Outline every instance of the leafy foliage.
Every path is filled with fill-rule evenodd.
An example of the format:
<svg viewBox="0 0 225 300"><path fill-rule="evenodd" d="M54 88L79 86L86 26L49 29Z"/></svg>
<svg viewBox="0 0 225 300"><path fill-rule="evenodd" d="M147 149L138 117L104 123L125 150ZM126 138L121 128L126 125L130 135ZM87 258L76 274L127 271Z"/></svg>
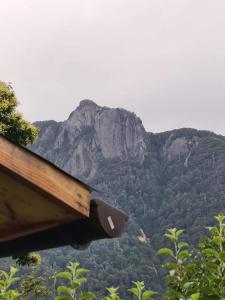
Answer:
<svg viewBox="0 0 225 300"><path fill-rule="evenodd" d="M16 96L11 85L0 81L0 134L6 137L16 143L20 145L25 146L28 144L33 143L36 138L38 133L38 129L30 123L23 119L22 115L17 110L17 106L18 104ZM29 253L28 255L18 256L15 257L20 265L32 265L40 263L40 256L34 253Z"/></svg>
<svg viewBox="0 0 225 300"><path fill-rule="evenodd" d="M16 289L12 289L11 286L16 282L20 279L19 278L14 276L18 271L16 268L12 267L10 267L10 272L8 273L2 270L0 270L0 299L11 300L17 299L20 295L20 294Z"/></svg>
<svg viewBox="0 0 225 300"><path fill-rule="evenodd" d="M51 293L48 287L46 280L47 279L42 276L40 276L34 275L32 274L21 280L20 284L21 290L21 294L23 299L26 299L26 297L30 297L30 296L36 300L45 298L46 297L50 298Z"/></svg>
<svg viewBox="0 0 225 300"><path fill-rule="evenodd" d="M33 142L36 137L38 132L36 128L28 122L24 120L22 116L16 109L18 103L14 92L12 86L0 81L0 133L8 138L13 141L21 145L26 145Z"/></svg>
<svg viewBox="0 0 225 300"><path fill-rule="evenodd" d="M15 259L17 264L21 266L39 266L41 263L41 257L38 253L32 252L29 253L25 255L17 256L13 256L13 259Z"/></svg>
<svg viewBox="0 0 225 300"><path fill-rule="evenodd" d="M110 287L112 288L107 288L108 294L109 295L105 297L104 300L122 300L119 295L118 290L118 288Z"/></svg>
<svg viewBox="0 0 225 300"><path fill-rule="evenodd" d="M128 290L129 291L139 300L146 300L155 298L155 297L157 293L151 290L145 290L145 286L144 282L136 281L138 282L134 282L134 287Z"/></svg>
<svg viewBox="0 0 225 300"><path fill-rule="evenodd" d="M190 250L189 244L181 240L184 231L176 228L168 229L165 235L168 240L172 243L172 247L165 247L160 249L156 254L168 257L164 265L167 270L167 287L163 295L163 299L168 300L218 300L225 299L225 215L219 215L215 218L217 222L217 226L207 227L210 235L201 238L198 248ZM10 272L0 271L0 299L5 299L9 300L18 299L28 299L33 296L37 299L51 298L51 294L47 284L46 277L30 275L23 279L13 276L19 271L15 268L11 267ZM54 277L54 285L56 292L55 300L72 300L95 299L97 298L95 294L91 292L87 292L83 290L83 285L87 283L87 278L88 270L80 267L78 262L68 264L65 271L57 273ZM128 291L134 299L140 300L159 299L158 294L154 291L146 289L144 281L134 281L133 286ZM107 288L107 294L103 300L122 300L118 287ZM12 288L13 285L20 280L20 288Z"/></svg>
<svg viewBox="0 0 225 300"><path fill-rule="evenodd" d="M210 237L205 237L200 240L198 251L191 252L186 249L190 246L186 243L180 241L180 237L183 233L183 230L179 230L175 228L169 229L165 235L173 244L173 249L167 248L163 248L158 251L158 255L166 255L171 259L166 262L164 266L168 271L167 280L168 288L163 297L167 300L201 300L217 300L225 298L225 215L218 215L216 218L217 226L207 228L210 233Z"/></svg>
<svg viewBox="0 0 225 300"><path fill-rule="evenodd" d="M68 271L65 272L61 272L56 275L57 278L61 278L65 280L70 284L66 285L61 285L57 287L57 296L54 300L63 300L92 299L96 298L95 294L94 294L90 292L80 292L78 295L78 291L80 290L82 284L88 281L87 280L87 279L83 276L89 272L88 270L83 268L79 268L79 263L69 263L71 264L67 267Z"/></svg>
<svg viewBox="0 0 225 300"><path fill-rule="evenodd" d="M80 178L102 193L92 195L108 201L114 206L125 211L129 216L129 223L126 231L120 239L109 241L101 241L92 244L87 250L80 252L69 247L43 252L45 266L43 271L47 274L52 265L55 272L64 267L69 261L73 261L75 257L79 262L95 272L95 277L89 280L88 287L102 297L104 297L103 291L110 286L120 286L121 298L131 297L125 288L133 281L144 281L146 286L150 286L155 290L162 291L165 286L163 272L160 267L160 258L155 256L155 251L163 246L167 247L162 237L166 229L175 227L185 229L184 236L192 247L204 233L204 227L213 225L213 216L225 211L225 138L207 131L201 131L187 128L156 134L146 133L146 139L147 147L144 162L129 158L122 160L118 158L108 159L100 156L94 166L94 176ZM63 122L48 121L36 123L40 129L40 137L30 149L50 160L66 171L76 175L76 170L72 168L67 168L67 161L74 152L74 146L83 138L90 138L90 146L92 140L93 132L81 131L77 138L73 139L71 131L66 131ZM64 142L57 146L56 142L58 135L64 127ZM142 229L146 238L142 239L138 238ZM182 145L181 149L177 146Z"/></svg>

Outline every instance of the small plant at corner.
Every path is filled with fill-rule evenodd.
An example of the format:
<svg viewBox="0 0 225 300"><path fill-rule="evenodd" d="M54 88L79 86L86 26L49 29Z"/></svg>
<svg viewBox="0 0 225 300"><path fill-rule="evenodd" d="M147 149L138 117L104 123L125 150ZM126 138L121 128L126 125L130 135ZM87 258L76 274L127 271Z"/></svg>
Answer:
<svg viewBox="0 0 225 300"><path fill-rule="evenodd" d="M197 271L198 267L196 262L192 258L191 253L188 251L189 245L186 243L179 240L183 233L183 230L179 230L175 228L167 229L166 237L172 242L173 246L172 248L163 248L158 251L158 255L166 255L169 257L169 261L166 262L164 266L168 271L167 280L168 288L165 294L165 299L172 300L182 300L196 300L199 298L199 294L197 292L198 287L198 283L196 280Z"/></svg>
<svg viewBox="0 0 225 300"><path fill-rule="evenodd" d="M26 299L27 296L28 300L31 295L32 297L32 299L38 300L43 298L44 297L49 297L51 294L46 281L46 278L42 276L37 276L32 274L21 280L20 284L22 291L21 293L23 298L21 299Z"/></svg>
<svg viewBox="0 0 225 300"><path fill-rule="evenodd" d="M155 297L157 293L151 290L145 290L145 285L143 281L138 281L134 282L134 287L133 287L127 291L131 292L136 299L141 300L155 299Z"/></svg>
<svg viewBox="0 0 225 300"><path fill-rule="evenodd" d="M218 300L225 299L225 215L219 215L215 217L217 224L216 226L206 228L209 232L209 237L203 237L200 241L199 246L194 257L188 250L189 245L179 240L183 233L183 230L179 230L175 228L169 229L165 235L172 243L173 247L171 248L163 248L158 251L158 255L166 255L169 259L164 266L168 271L167 282L168 287L164 295L164 299L169 300Z"/></svg>
<svg viewBox="0 0 225 300"><path fill-rule="evenodd" d="M10 269L9 273L6 272L2 270L0 270L0 299L5 300L11 300L18 299L18 298L20 295L19 291L12 289L11 288L12 285L19 280L19 277L15 277L14 275L19 271L16 268L12 267L10 267Z"/></svg>
<svg viewBox="0 0 225 300"><path fill-rule="evenodd" d="M105 300L122 300L119 295L118 290L118 286L117 288L113 287L109 287L111 288L107 288L108 294L104 299Z"/></svg>
<svg viewBox="0 0 225 300"><path fill-rule="evenodd" d="M83 268L79 268L79 263L70 263L67 267L68 271L58 273L55 278L59 278L64 279L65 283L65 285L61 285L57 287L57 295L55 299L56 300L75 300L90 299L94 299L96 298L95 294L94 294L90 292L80 292L80 289L83 283L87 282L87 278L83 276L89 272L89 270Z"/></svg>

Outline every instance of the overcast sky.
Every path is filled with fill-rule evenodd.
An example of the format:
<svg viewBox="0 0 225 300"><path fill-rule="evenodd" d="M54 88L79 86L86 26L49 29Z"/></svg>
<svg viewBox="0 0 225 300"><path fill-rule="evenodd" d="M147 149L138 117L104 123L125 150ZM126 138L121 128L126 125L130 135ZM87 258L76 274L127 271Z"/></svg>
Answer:
<svg viewBox="0 0 225 300"><path fill-rule="evenodd" d="M144 126L148 131L157 132L182 127L192 127L211 130L225 135L225 0L26 0L0 0L0 79L8 82L12 82L20 103L19 109L29 121L50 119L65 120L81 99L91 99L100 105L125 108L136 113L143 121Z"/></svg>

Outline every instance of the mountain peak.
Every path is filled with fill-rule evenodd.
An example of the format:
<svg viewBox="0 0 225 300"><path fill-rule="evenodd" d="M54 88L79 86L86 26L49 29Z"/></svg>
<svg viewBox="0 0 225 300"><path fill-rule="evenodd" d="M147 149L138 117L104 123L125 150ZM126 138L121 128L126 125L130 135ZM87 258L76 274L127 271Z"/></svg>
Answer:
<svg viewBox="0 0 225 300"><path fill-rule="evenodd" d="M78 107L72 112L67 120L54 127L47 124L45 132L42 129L42 135L39 141L44 140L49 140L49 135L55 138L51 148L54 149L55 157L56 161L61 160L64 169L76 176L93 176L98 161L102 159L112 159L116 158L125 161L132 159L139 162L143 162L147 151L147 139L145 130L140 119L135 114L123 109L115 108L101 107L91 100L87 99L81 101ZM65 158L57 155L59 149L64 149L62 153L68 153ZM37 149L41 155L45 149ZM53 133L54 128L57 130Z"/></svg>
<svg viewBox="0 0 225 300"><path fill-rule="evenodd" d="M98 106L93 100L87 99L83 99L85 100L81 100L78 106L75 110L71 112L68 119L70 120L78 117L76 116L81 114L79 113L91 114L95 113L95 111L101 106Z"/></svg>
<svg viewBox="0 0 225 300"><path fill-rule="evenodd" d="M78 107L82 108L85 107L96 107L94 108L99 107L93 100L87 99L83 99L85 100L81 100Z"/></svg>

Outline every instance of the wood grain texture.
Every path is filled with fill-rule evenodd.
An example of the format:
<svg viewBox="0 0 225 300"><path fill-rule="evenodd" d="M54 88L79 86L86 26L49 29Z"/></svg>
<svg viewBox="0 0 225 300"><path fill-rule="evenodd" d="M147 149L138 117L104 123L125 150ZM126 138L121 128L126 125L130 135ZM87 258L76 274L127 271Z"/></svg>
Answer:
<svg viewBox="0 0 225 300"><path fill-rule="evenodd" d="M12 143L0 136L0 241L8 240L31 233L49 228L84 217L88 217L90 209L90 190L84 185L45 161L32 153Z"/></svg>
<svg viewBox="0 0 225 300"><path fill-rule="evenodd" d="M26 151L21 147L19 147L5 139L0 136L0 167L2 166L12 172L49 194L56 198L65 204L73 208L85 216L89 216L89 201L90 191L88 190L77 181L69 176L66 176L64 173L48 164L45 161L34 155L30 152Z"/></svg>

